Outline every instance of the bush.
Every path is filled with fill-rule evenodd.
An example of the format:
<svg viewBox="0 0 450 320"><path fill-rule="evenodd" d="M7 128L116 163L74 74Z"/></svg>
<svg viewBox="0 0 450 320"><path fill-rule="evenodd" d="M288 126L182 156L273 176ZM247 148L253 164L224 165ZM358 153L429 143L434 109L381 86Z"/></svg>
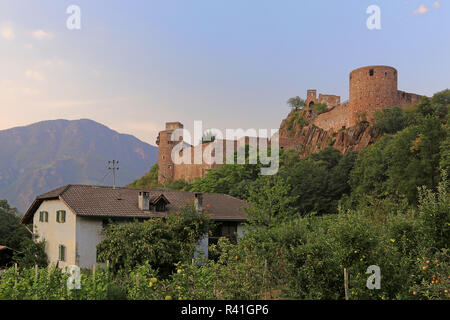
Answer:
<svg viewBox="0 0 450 320"><path fill-rule="evenodd" d="M406 117L403 113L402 109L398 107L388 108L389 109L377 110L375 113L375 127L384 133L393 134L405 128L408 124Z"/></svg>
<svg viewBox="0 0 450 320"><path fill-rule="evenodd" d="M328 111L328 106L326 104L322 103L317 103L313 105L313 110L318 114L324 113L324 112Z"/></svg>
<svg viewBox="0 0 450 320"><path fill-rule="evenodd" d="M104 238L101 243L97 246L99 260L104 262L109 259L113 272L117 272L121 270L131 270L147 261L162 274L166 275L170 274L174 267L174 264L181 261L191 261L194 254L196 243L209 229L209 220L207 214L197 212L193 206L185 206L176 213L171 213L165 218L158 218L150 219L144 222L136 222L124 225L118 225L110 224L104 231Z"/></svg>

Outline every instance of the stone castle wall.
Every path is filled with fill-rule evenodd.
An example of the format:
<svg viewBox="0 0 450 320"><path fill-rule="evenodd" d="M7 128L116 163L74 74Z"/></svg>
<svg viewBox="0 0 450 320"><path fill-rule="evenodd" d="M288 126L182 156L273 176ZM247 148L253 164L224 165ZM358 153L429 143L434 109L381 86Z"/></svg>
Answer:
<svg viewBox="0 0 450 320"><path fill-rule="evenodd" d="M395 68L387 66L368 66L354 70L350 74L350 91L349 102L344 105L339 105L331 109L327 112L319 115L314 119L313 124L325 130L332 130L336 131L345 126L347 128L355 125L364 120L372 122L376 111L396 106L403 107L418 104L423 96L398 90L398 73ZM317 92L314 90L308 90L308 95L311 92ZM311 98L307 97L313 102L313 96L311 93Z"/></svg>
<svg viewBox="0 0 450 320"><path fill-rule="evenodd" d="M317 98L317 90L307 90L306 107L310 107L317 103L326 103L329 110L315 117L312 121L313 126L309 126L301 131L305 134L296 137L280 136L280 149L294 148L305 151L308 155L316 150L311 137L315 137L316 142L328 140L333 141L329 135L343 128L352 128L360 124L361 120L373 121L375 111L396 106L404 107L417 104L423 96L398 90L398 74L395 68L388 66L367 66L355 70L350 73L350 93L348 103L340 104L340 96L320 94ZM159 173L158 180L162 185L172 180L181 180L190 181L204 177L209 170L220 166L216 164L209 164L204 161L200 164L194 164L194 152L200 148L204 151L211 143L207 143L197 146L186 146L183 152L192 152L192 164L183 164L175 165L171 159L172 148L179 142L171 142L170 138L173 131L184 126L178 122L166 123L166 129L160 132L157 142L159 147L158 155ZM363 129L369 133L363 136L358 130L347 136L342 133L338 133L347 139L336 137L336 146L340 145L342 150L347 150L349 145L356 149L361 145L369 145L376 135L368 129ZM223 152L226 156L226 140L220 140L213 143L223 143ZM239 141L233 141L235 151ZM244 138L244 144L248 144L248 138ZM312 129L314 134L310 133Z"/></svg>
<svg viewBox="0 0 450 320"><path fill-rule="evenodd" d="M345 105L340 105L335 107L329 111L319 115L313 120L313 124L325 130L329 130L331 129L335 131L340 129L344 127L349 127L349 119L348 115L349 115L350 108L348 104L343 104Z"/></svg>

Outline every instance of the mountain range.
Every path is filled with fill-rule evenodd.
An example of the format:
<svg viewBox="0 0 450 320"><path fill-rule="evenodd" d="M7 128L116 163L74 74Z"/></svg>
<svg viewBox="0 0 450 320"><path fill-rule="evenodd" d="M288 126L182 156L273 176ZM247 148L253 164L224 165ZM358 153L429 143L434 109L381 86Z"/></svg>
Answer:
<svg viewBox="0 0 450 320"><path fill-rule="evenodd" d="M116 174L118 186L126 185L145 174L153 164L157 162L157 147L144 142L131 135L119 133L97 122L86 119L79 120L54 120L40 122L26 126L13 128L0 131L0 199L6 199L23 214L37 195L66 184L81 184L112 185L113 180L111 170L108 170L108 160L119 160L119 169Z"/></svg>

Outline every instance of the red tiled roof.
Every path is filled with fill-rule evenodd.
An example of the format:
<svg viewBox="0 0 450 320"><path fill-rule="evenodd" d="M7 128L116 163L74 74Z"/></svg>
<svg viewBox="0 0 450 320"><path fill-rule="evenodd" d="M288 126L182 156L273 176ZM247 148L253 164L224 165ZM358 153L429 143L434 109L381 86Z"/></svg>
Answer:
<svg viewBox="0 0 450 320"><path fill-rule="evenodd" d="M145 191L150 193L150 199L155 199L162 195L169 201L167 208L168 212L176 210L185 205L193 203L195 194L190 192L160 189L161 190L145 190L126 188L116 188L100 186L80 185L67 185L48 192L37 197L24 216L21 222L26 224L31 223L34 214L44 200L61 199L76 215L83 216L108 217L139 218L161 217L168 213L162 213L151 211L143 211L138 208L138 195L140 191ZM205 211L211 214L211 219L215 220L242 221L246 221L246 214L243 209L249 206L247 202L225 194L205 194L203 196L203 207Z"/></svg>

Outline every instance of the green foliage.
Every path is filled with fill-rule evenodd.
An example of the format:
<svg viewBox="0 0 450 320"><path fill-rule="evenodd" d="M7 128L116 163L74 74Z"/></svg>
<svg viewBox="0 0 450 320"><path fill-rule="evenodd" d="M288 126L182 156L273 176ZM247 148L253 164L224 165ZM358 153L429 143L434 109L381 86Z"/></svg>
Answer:
<svg viewBox="0 0 450 320"><path fill-rule="evenodd" d="M191 185L187 191L209 193L224 193L241 199L245 199L248 197L249 191L248 185L253 183L260 175L261 164L249 164L249 149L247 145L245 155L246 153L245 164L223 164L217 169L210 169L203 179L197 178ZM237 153L234 154L235 160L237 159Z"/></svg>
<svg viewBox="0 0 450 320"><path fill-rule="evenodd" d="M288 99L287 103L292 109L297 110L302 109L305 105L305 101L301 98L298 96Z"/></svg>
<svg viewBox="0 0 450 320"><path fill-rule="evenodd" d="M309 125L309 123L305 118L305 112L302 110L295 110L295 112L291 113L287 119L286 126L287 130L291 135L295 134L294 129L299 130L308 125Z"/></svg>
<svg viewBox="0 0 450 320"><path fill-rule="evenodd" d="M19 269L16 272L14 268L10 268L0 275L0 300L8 299L9 300L103 300L126 299L127 297L125 288L118 280L113 278L109 270L101 268L97 268L95 274L88 270L82 270L81 277L80 289L69 290L67 284L69 276L63 269L53 267L38 268L37 278L34 267Z"/></svg>
<svg viewBox="0 0 450 320"><path fill-rule="evenodd" d="M249 193L248 201L252 206L247 209L248 219L250 223L259 226L263 225L268 227L276 225L287 219L292 219L295 213L293 204L297 201L295 196L290 196L290 188L280 176L263 176L258 179L258 183L251 186Z"/></svg>
<svg viewBox="0 0 450 320"><path fill-rule="evenodd" d="M440 167L441 169L447 171L445 172L450 172L450 123L449 125L448 121L444 127L445 132L446 130L446 139L441 142L440 147Z"/></svg>
<svg viewBox="0 0 450 320"><path fill-rule="evenodd" d="M392 107L394 108L384 109L382 111L378 110L375 113L375 128L379 129L384 133L393 134L405 128L408 124L406 116L402 110L398 107Z"/></svg>
<svg viewBox="0 0 450 320"><path fill-rule="evenodd" d="M30 239L31 235L24 225L20 224L20 219L17 215L17 211L15 208L11 208L6 200L0 200L0 244L8 247L18 252L22 251L27 243L25 241ZM0 267L4 266L11 265L13 261L13 251L4 251L0 253Z"/></svg>
<svg viewBox="0 0 450 320"><path fill-rule="evenodd" d="M40 268L36 278L34 268L19 269L18 275L12 267L0 275L0 299L200 299L344 299L343 268L347 269L349 276L349 300L364 299L449 299L450 260L448 252L449 218L448 182L444 171L437 193L424 187L419 191L419 207L407 207L388 198L379 201L387 203L354 210L342 210L335 215L295 217L287 219L269 227L263 225L250 229L236 245L222 237L217 246L213 245L209 250L219 258L215 260L189 262L185 260L174 264L169 274L163 275L149 259L121 272L111 273L106 269L98 269L95 276L89 271L83 271L80 290L67 290L67 276L62 270L51 268ZM381 290L369 290L366 285L369 274L365 273L372 264L381 268ZM188 221L193 218L189 215L183 219ZM327 160L333 157L323 155Z"/></svg>
<svg viewBox="0 0 450 320"><path fill-rule="evenodd" d="M171 213L165 218L158 218L150 219L144 222L136 222L124 225L117 225L111 224L103 232L104 238L101 243L97 246L99 260L104 262L109 259L113 271L117 272L121 270L131 270L147 261L151 264L151 266L162 274L169 274L173 268L174 264L180 261L190 261L194 254L196 242L209 230L208 216L204 213L199 213L191 206L185 206L175 213Z"/></svg>
<svg viewBox="0 0 450 320"><path fill-rule="evenodd" d="M447 178L447 174L444 170L442 180L438 186L438 192L436 194L431 190L423 186L419 188L419 210L421 214L421 218L425 227L425 234L428 241L435 244L436 248L448 248L450 236L450 201Z"/></svg>
<svg viewBox="0 0 450 320"><path fill-rule="evenodd" d="M426 117L427 116L431 116L436 117L441 120L445 121L448 114L448 109L450 106L450 90L448 89L437 93L431 98L424 97L419 104L417 108L417 112L418 116Z"/></svg>
<svg viewBox="0 0 450 320"><path fill-rule="evenodd" d="M342 156L337 149L331 148L327 148L307 159L302 159L280 168L279 174L291 188L290 195L296 197L296 201L294 207L297 212L303 215L310 212L325 213L336 213L339 199L345 194L350 192L350 187L348 183L348 178L351 170L356 159L356 153L350 152Z"/></svg>
<svg viewBox="0 0 450 320"><path fill-rule="evenodd" d="M24 238L21 244L21 252L14 252L13 261L22 267L30 268L36 265L40 267L46 267L48 264L48 259L47 255L45 251L45 241L34 241L28 238Z"/></svg>
<svg viewBox="0 0 450 320"><path fill-rule="evenodd" d="M132 188L143 189L151 189L156 187L159 186L158 181L158 164L156 163L150 168L149 172L142 177L132 182L128 187Z"/></svg>
<svg viewBox="0 0 450 320"><path fill-rule="evenodd" d="M168 189L177 190L182 190L186 191L191 189L191 184L183 180L174 180L176 181L172 181L168 182L166 186L164 186Z"/></svg>
<svg viewBox="0 0 450 320"><path fill-rule="evenodd" d="M442 149L447 138L447 132L438 118L427 115L418 125L408 127L392 136L385 136L375 144L363 150L351 174L352 201L356 203L363 202L366 196L386 197L391 194L398 197L406 196L410 203L415 203L417 198L417 187L425 185L430 188L436 187L439 180L440 165L445 163L445 156L441 155Z"/></svg>

